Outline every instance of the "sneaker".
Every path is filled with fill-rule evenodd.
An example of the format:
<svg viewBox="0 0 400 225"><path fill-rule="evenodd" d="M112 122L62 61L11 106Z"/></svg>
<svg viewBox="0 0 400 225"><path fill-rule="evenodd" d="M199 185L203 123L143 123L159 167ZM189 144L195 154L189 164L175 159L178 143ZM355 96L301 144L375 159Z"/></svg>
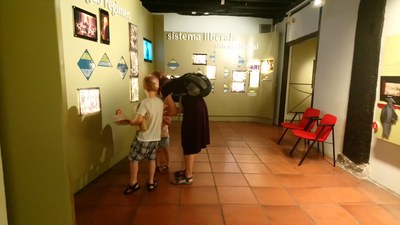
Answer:
<svg viewBox="0 0 400 225"><path fill-rule="evenodd" d="M140 189L140 185L138 183L134 183L136 184L130 185L125 189L123 193L127 195L137 191Z"/></svg>
<svg viewBox="0 0 400 225"><path fill-rule="evenodd" d="M180 177L176 177L172 180L171 181L172 184L181 185L179 184L184 184L189 185L193 183L193 177L192 177L178 176Z"/></svg>

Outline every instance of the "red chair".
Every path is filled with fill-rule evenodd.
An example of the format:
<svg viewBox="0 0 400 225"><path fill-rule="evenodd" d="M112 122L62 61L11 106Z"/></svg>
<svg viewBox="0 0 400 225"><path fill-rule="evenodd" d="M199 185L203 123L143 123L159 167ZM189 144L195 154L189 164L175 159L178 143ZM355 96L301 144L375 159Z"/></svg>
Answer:
<svg viewBox="0 0 400 225"><path fill-rule="evenodd" d="M333 115L329 114L325 114L322 118L317 126L316 132L297 130L292 130L293 135L299 138L291 150L290 155L291 155L300 141L301 139L305 139L307 141L312 141L307 150L304 154L301 160L298 165L299 166L300 166L312 148L315 143L318 143L318 147L319 147L319 143L322 143L322 153L324 157L324 144L331 133L332 133L333 155L333 166L335 166L335 148L334 131L334 127L336 123L337 119L337 117Z"/></svg>
<svg viewBox="0 0 400 225"><path fill-rule="evenodd" d="M295 114L291 120L290 122L282 122L281 125L282 126L286 128L284 132L281 136L277 144L281 144L280 143L288 130L288 129L295 130L303 130L310 131L314 126L315 125L320 114L320 110L313 108L308 108L303 112L295 112ZM302 117L298 123L293 123L293 122L295 118L299 113L302 113Z"/></svg>

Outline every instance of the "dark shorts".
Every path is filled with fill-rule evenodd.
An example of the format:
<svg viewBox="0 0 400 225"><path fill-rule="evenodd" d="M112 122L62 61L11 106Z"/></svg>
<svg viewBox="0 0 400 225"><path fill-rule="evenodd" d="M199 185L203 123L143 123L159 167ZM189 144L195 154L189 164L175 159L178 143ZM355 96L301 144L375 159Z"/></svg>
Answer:
<svg viewBox="0 0 400 225"><path fill-rule="evenodd" d="M158 147L158 141L152 141L148 142L140 141L135 138L131 146L130 153L129 151L128 159L131 161L140 161L144 158L150 160L155 160L156 156L156 151Z"/></svg>

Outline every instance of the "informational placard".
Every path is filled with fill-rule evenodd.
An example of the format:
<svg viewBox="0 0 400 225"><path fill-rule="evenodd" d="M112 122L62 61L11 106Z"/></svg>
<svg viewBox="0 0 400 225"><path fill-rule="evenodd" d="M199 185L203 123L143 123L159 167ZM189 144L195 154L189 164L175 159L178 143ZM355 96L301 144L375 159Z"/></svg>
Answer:
<svg viewBox="0 0 400 225"><path fill-rule="evenodd" d="M112 67L112 64L107 54L105 53L104 53L99 63L98 62L98 66L107 67Z"/></svg>
<svg viewBox="0 0 400 225"><path fill-rule="evenodd" d="M80 116L102 111L101 110L100 89L100 88L96 87L92 87L90 88L81 88L77 89L78 93L79 107L79 114Z"/></svg>
<svg viewBox="0 0 400 225"><path fill-rule="evenodd" d="M89 80L96 66L96 65L91 56L88 50L86 49L79 60L78 60L77 64L83 74L87 80Z"/></svg>
<svg viewBox="0 0 400 225"><path fill-rule="evenodd" d="M125 60L123 56L120 59L118 64L117 67L118 70L122 79L124 79L124 78L126 75L128 71L128 67Z"/></svg>

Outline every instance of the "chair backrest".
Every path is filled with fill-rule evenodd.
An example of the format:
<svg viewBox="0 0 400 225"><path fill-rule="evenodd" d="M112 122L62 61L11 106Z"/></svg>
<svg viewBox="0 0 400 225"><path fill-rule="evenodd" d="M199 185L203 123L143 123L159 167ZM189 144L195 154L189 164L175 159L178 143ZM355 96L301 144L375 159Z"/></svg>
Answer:
<svg viewBox="0 0 400 225"><path fill-rule="evenodd" d="M309 118L312 117L319 117L320 113L320 110L313 108L307 108L304 112L302 117L299 123L300 126L305 128L309 122ZM307 131L310 131L314 126L317 121L318 120L312 120L307 129Z"/></svg>
<svg viewBox="0 0 400 225"><path fill-rule="evenodd" d="M329 114L325 114L320 121L319 125L316 130L315 133L318 137L318 141L320 142L324 142L329 136L335 124L336 124L337 118L336 116Z"/></svg>

